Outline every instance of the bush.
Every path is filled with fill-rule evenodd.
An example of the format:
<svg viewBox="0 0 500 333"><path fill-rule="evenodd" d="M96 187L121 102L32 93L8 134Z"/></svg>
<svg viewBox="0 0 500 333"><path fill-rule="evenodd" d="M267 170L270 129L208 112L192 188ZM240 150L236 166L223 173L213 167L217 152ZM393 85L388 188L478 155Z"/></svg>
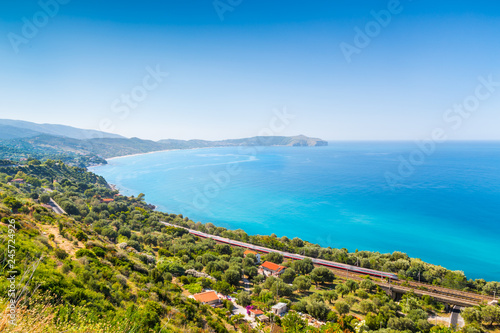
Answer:
<svg viewBox="0 0 500 333"><path fill-rule="evenodd" d="M88 240L88 236L82 231L80 230L75 234L75 238L78 240L84 242L82 241L86 241Z"/></svg>
<svg viewBox="0 0 500 333"><path fill-rule="evenodd" d="M87 249L81 249L77 251L76 250L75 256L76 254L76 258L80 258L85 256L91 258L96 259L96 255L91 251Z"/></svg>
<svg viewBox="0 0 500 333"><path fill-rule="evenodd" d="M58 248L56 249L55 250L55 255L58 259L63 260L67 258L68 257L68 253L62 249Z"/></svg>
<svg viewBox="0 0 500 333"><path fill-rule="evenodd" d="M106 251L101 248L96 246L97 247L93 247L92 250L97 256L103 258L105 256L106 252Z"/></svg>

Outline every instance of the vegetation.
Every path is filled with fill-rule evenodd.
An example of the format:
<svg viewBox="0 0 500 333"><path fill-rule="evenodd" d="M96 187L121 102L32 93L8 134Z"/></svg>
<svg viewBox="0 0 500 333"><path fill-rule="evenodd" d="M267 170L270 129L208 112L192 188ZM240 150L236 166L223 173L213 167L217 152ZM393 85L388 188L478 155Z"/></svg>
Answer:
<svg viewBox="0 0 500 333"><path fill-rule="evenodd" d="M345 280L323 267L314 267L310 259L291 262L276 254L266 255L266 259L288 267L280 277L264 277L257 273L258 265L253 255L244 257L242 248L233 247L191 235L185 229L165 226L161 221L268 247L351 264L358 260L362 266L396 272L403 278L412 279L419 273L422 279L437 284L487 293L496 293L497 283L465 279L461 273L453 272L409 258L403 253L384 254L365 252L350 253L344 249L323 248L302 240L275 236L250 236L240 230L231 231L208 224L196 223L181 215L158 212L145 201L144 195L126 197L111 189L103 178L79 168L54 160L41 161L32 159L21 164L7 161L0 164L0 253L3 263L0 275L0 305L5 315L9 302L10 272L15 271L16 279L17 326L10 326L5 316L0 319L0 330L9 332L269 332L274 324L284 332L448 332L446 328L431 325L428 315L442 313L445 307L431 298L407 294L397 303L368 278L361 281ZM467 325L462 332L477 332L497 328L499 324L498 306L484 306L463 310ZM232 315L232 308L237 306L258 308L271 318L273 324L257 324L256 328L249 326L241 315ZM210 288L236 299L235 303L225 300L216 308L201 304L188 296ZM271 315L271 307L279 302L285 302L291 310L283 317ZM8 246L12 228L15 225L15 255L9 256ZM46 205L52 199L68 213L58 215ZM308 324L314 320L321 322L318 328Z"/></svg>

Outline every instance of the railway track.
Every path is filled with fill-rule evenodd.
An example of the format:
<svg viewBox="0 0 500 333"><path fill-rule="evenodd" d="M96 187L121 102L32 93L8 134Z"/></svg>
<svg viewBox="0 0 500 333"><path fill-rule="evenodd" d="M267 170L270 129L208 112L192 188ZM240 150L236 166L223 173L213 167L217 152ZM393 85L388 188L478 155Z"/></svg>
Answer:
<svg viewBox="0 0 500 333"><path fill-rule="evenodd" d="M378 285L387 288L392 287L396 287L406 292L410 292L413 291L417 293L427 294L428 295L434 297L450 298L459 299L472 302L478 304L485 301L487 302L493 300L493 297L490 297L474 293L459 291L442 287L420 283L413 283L409 281L401 281L393 280L389 283L385 280L375 277L371 277L372 281ZM348 279L352 279L357 281L361 281L365 279L366 275L361 274L349 271L349 272L342 270L331 268L330 269L335 273L337 277ZM408 285L404 284L408 283Z"/></svg>
<svg viewBox="0 0 500 333"><path fill-rule="evenodd" d="M218 242L240 247L251 249L265 253L276 252L280 253L286 258L297 260L308 258L312 260L315 266L324 266L337 273L339 277L345 277L359 281L365 279L367 275L370 275L373 281L378 285L386 288L390 287L399 289L405 292L413 291L418 294L425 294L436 298L447 299L463 300L473 305L493 300L495 298L475 293L462 291L411 281L400 281L395 274L368 269L350 265L327 261L327 260L318 259L267 248L255 245L208 234L160 221L164 225L185 229L195 236L213 239Z"/></svg>

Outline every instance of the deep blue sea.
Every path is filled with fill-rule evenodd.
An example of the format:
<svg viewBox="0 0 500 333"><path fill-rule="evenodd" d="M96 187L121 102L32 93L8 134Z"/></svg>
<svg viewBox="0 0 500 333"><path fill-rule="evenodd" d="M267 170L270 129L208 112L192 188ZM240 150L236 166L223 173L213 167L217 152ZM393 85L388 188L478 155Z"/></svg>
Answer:
<svg viewBox="0 0 500 333"><path fill-rule="evenodd" d="M251 234L275 234L279 236L297 237L326 246L384 252L402 251L428 262L441 265L449 269L464 271L469 278L483 278L487 280L500 280L500 142L459 142L440 144L435 151L424 153L413 142L330 142L328 147L265 147L217 148L171 151L111 159L108 165L92 168L91 171L103 176L125 194L134 195L145 193L147 201L156 205L159 210L171 213L181 213L195 221L209 222L232 229L240 228Z"/></svg>

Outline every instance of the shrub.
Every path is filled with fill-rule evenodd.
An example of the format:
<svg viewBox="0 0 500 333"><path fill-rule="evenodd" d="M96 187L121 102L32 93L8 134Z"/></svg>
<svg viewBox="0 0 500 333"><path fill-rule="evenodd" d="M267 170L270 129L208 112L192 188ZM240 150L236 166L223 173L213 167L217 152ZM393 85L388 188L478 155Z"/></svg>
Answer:
<svg viewBox="0 0 500 333"><path fill-rule="evenodd" d="M62 249L58 248L56 249L55 250L55 255L58 259L63 260L67 258L68 257L68 253Z"/></svg>
<svg viewBox="0 0 500 333"><path fill-rule="evenodd" d="M91 258L96 259L96 255L91 251L87 249L81 249L77 251L76 250L75 256L76 254L76 258L87 257Z"/></svg>
<svg viewBox="0 0 500 333"><path fill-rule="evenodd" d="M80 230L75 234L75 238L78 240L84 242L82 241L86 241L88 240L88 236L82 231Z"/></svg>

